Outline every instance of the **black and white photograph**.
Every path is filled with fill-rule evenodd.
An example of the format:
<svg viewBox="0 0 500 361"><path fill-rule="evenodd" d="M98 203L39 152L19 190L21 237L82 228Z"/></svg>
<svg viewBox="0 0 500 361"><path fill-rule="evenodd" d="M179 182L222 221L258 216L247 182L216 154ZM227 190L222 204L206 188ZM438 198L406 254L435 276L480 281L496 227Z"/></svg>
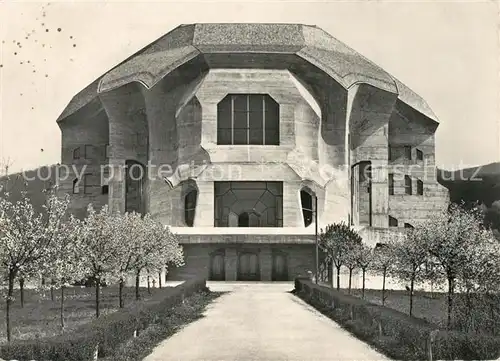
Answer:
<svg viewBox="0 0 500 361"><path fill-rule="evenodd" d="M277 361L500 360L500 3L496 0L393 0L252 0L143 1L137 0L0 0L0 361Z"/></svg>

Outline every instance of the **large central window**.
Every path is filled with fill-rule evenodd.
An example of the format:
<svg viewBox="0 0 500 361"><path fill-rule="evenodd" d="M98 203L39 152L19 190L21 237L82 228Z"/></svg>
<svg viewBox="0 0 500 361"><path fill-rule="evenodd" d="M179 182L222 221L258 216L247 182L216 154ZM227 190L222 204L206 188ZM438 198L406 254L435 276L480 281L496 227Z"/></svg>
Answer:
<svg viewBox="0 0 500 361"><path fill-rule="evenodd" d="M283 182L214 182L215 198L215 227L283 227Z"/></svg>
<svg viewBox="0 0 500 361"><path fill-rule="evenodd" d="M217 123L217 144L222 145L279 145L279 105L268 94L229 94L218 104Z"/></svg>

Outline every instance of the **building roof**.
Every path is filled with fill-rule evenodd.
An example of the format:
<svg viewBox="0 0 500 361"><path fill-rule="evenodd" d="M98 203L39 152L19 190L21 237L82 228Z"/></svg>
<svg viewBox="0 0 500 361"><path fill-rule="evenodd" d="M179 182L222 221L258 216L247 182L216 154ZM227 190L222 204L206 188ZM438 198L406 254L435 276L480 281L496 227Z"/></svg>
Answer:
<svg viewBox="0 0 500 361"><path fill-rule="evenodd" d="M285 54L298 57L312 64L330 76L346 89L358 83L365 83L398 95L400 100L429 118L437 122L437 118L424 100L399 81L375 64L316 26L296 24L228 23L214 23L212 24L195 24L179 26L136 53L100 77L74 97L58 118L58 122L74 113L93 100L101 93L115 89L131 82L138 82L149 89L164 77L180 66L197 57L209 54Z"/></svg>

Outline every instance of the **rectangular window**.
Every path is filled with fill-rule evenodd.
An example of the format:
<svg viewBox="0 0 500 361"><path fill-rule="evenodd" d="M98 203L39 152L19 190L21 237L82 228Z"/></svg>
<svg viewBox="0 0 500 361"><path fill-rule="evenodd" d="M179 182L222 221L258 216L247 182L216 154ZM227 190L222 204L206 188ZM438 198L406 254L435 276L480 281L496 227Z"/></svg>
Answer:
<svg viewBox="0 0 500 361"><path fill-rule="evenodd" d="M423 161L423 152L421 150L417 149L416 152L416 157L418 161Z"/></svg>
<svg viewBox="0 0 500 361"><path fill-rule="evenodd" d="M73 150L73 158L74 160L79 159L80 159L81 155L80 152L80 147L78 147Z"/></svg>
<svg viewBox="0 0 500 361"><path fill-rule="evenodd" d="M73 190L73 194L79 194L79 181L81 181L77 178L76 177L73 181L72 190Z"/></svg>
<svg viewBox="0 0 500 361"><path fill-rule="evenodd" d="M411 150L411 146L404 146L404 155L406 160L410 160L412 159Z"/></svg>
<svg viewBox="0 0 500 361"><path fill-rule="evenodd" d="M388 160L391 161L392 159L392 150L391 145L388 145Z"/></svg>
<svg viewBox="0 0 500 361"><path fill-rule="evenodd" d="M92 175L90 174L84 174L83 178L84 194L91 194L92 192L92 185L93 187L92 180Z"/></svg>
<svg viewBox="0 0 500 361"><path fill-rule="evenodd" d="M94 154L93 153L93 146L91 145L85 145L85 158L88 159L93 159Z"/></svg>
<svg viewBox="0 0 500 361"><path fill-rule="evenodd" d="M412 195L412 180L410 176L406 175L405 176L405 194L408 195Z"/></svg>
<svg viewBox="0 0 500 361"><path fill-rule="evenodd" d="M279 106L269 95L263 94L229 94L218 104L217 113L217 144L224 145L279 145Z"/></svg>
<svg viewBox="0 0 500 361"><path fill-rule="evenodd" d="M389 195L394 195L394 175L395 174L391 173L389 175L389 186L388 184Z"/></svg>
<svg viewBox="0 0 500 361"><path fill-rule="evenodd" d="M395 218L391 216L389 216L389 227L398 227L398 220Z"/></svg>
<svg viewBox="0 0 500 361"><path fill-rule="evenodd" d="M110 158L110 146L111 145L107 144L105 146L105 158L108 159Z"/></svg>
<svg viewBox="0 0 500 361"><path fill-rule="evenodd" d="M417 180L417 194L419 195L423 195L423 181L421 180Z"/></svg>

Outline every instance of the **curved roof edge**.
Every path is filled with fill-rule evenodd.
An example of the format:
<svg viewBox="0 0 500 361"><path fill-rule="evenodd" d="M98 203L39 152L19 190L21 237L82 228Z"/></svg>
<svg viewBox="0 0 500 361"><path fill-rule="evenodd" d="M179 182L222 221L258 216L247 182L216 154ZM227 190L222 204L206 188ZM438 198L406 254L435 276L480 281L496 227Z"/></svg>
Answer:
<svg viewBox="0 0 500 361"><path fill-rule="evenodd" d="M439 121L425 100L397 79L375 64L316 26L296 24L266 24L264 35L259 32L263 24L230 24L202 24L180 25L143 48L107 72L75 95L57 119L58 123L88 104L102 93L115 89L131 82L138 82L149 89L172 71L201 54L220 51L220 45L224 46L224 52L245 53L252 47L260 48L264 46L279 46L279 44L265 36L279 34L279 40L288 47L281 47L279 53L294 54L322 70L347 90L356 83L365 83L375 87L398 95L398 99L433 121ZM220 40L219 45L213 38L214 34L207 34L198 48L193 40L201 38L198 27L206 26L217 29L217 35L224 34L225 28L230 33L234 33L237 27L246 29L251 34L241 34L240 39ZM291 39L282 37L286 36L285 28L292 26L302 28L303 35Z"/></svg>

